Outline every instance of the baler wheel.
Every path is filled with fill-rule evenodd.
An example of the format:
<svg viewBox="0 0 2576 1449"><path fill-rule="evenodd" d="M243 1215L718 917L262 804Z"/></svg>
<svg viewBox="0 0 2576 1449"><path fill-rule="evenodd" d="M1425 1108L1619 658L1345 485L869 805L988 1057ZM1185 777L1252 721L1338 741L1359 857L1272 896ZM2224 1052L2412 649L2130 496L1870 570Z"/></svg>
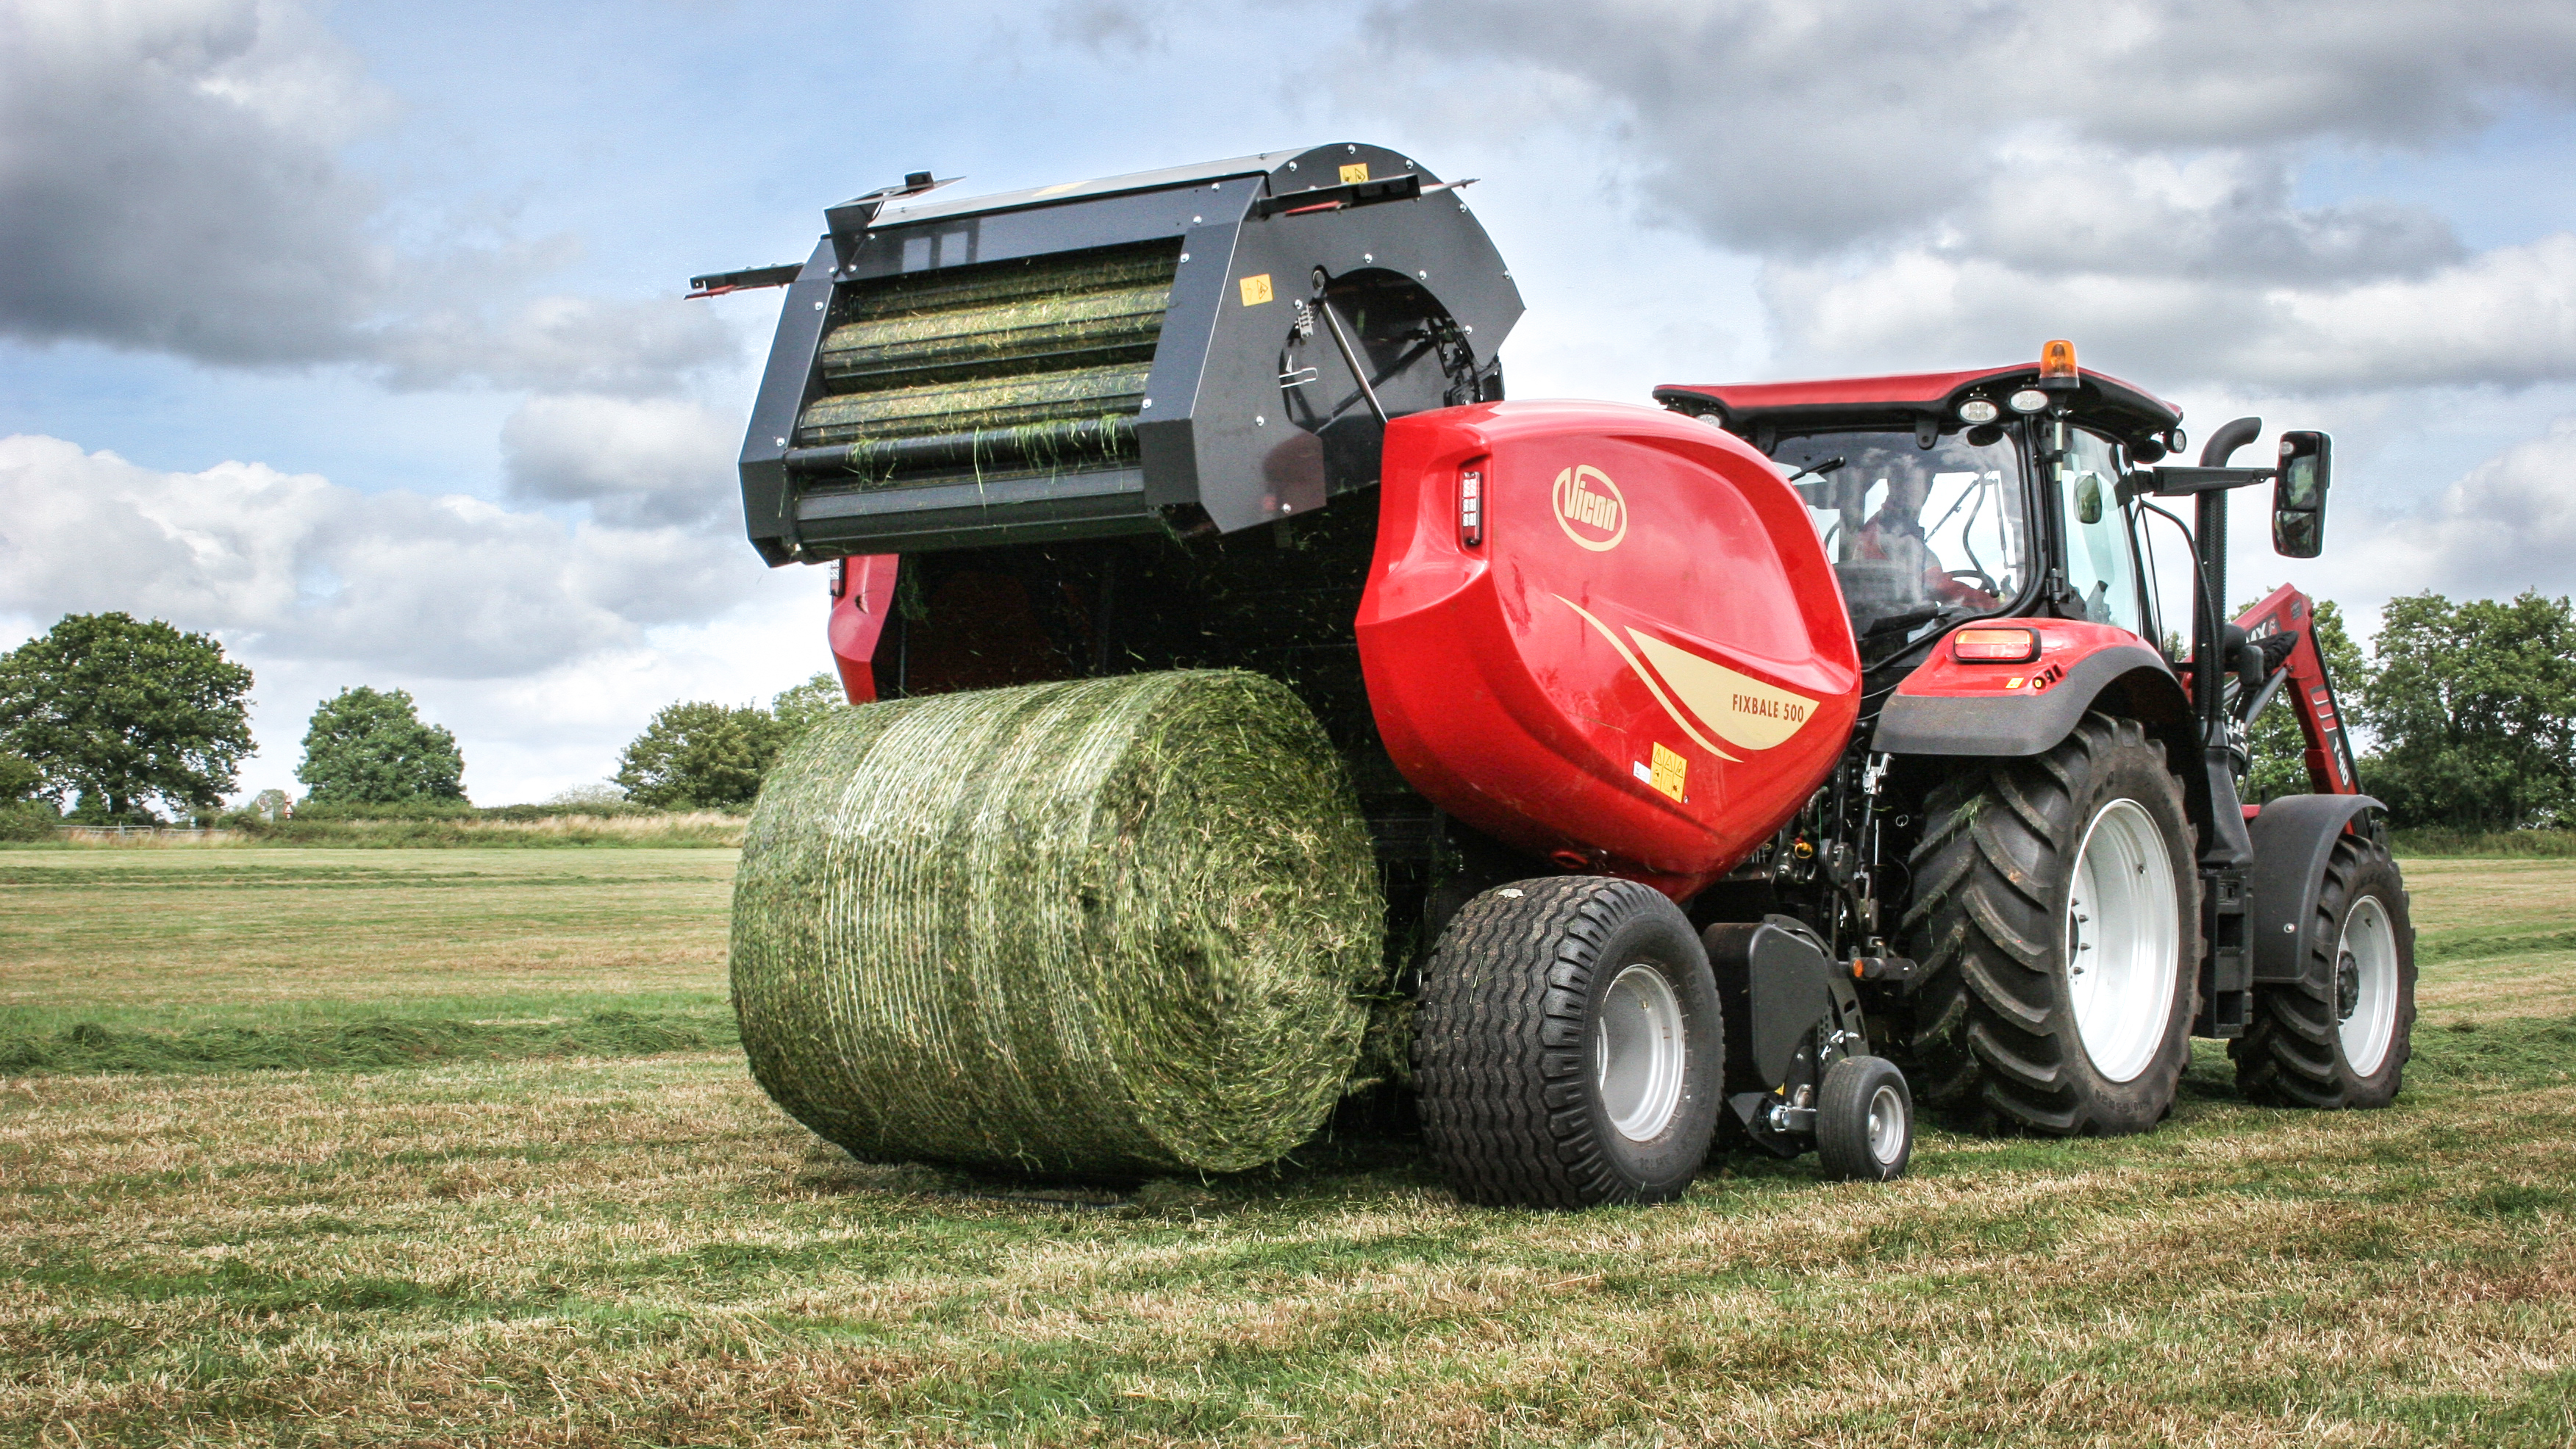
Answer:
<svg viewBox="0 0 2576 1449"><path fill-rule="evenodd" d="M2319 893L2316 944L2303 983L2257 986L2252 1020L2246 1035L2230 1043L2241 1094L2265 1104L2326 1110L2384 1107L2394 1102L2411 1049L2416 979L2409 901L2398 867L2383 846L2349 834L2339 837L2329 855Z"/></svg>
<svg viewBox="0 0 2576 1449"><path fill-rule="evenodd" d="M2095 712L2055 749L2030 759L1977 761L1929 793L1924 835L1910 862L1917 890L1902 924L1912 952L1926 972L1903 1062L1921 1100L1956 1113L2052 1135L2146 1131L2168 1114L2188 1058L2196 1004L2200 932L2194 834L2165 752L2136 721Z"/></svg>
<svg viewBox="0 0 2576 1449"><path fill-rule="evenodd" d="M1845 1180L1889 1182L1902 1175L1909 1161L1913 1137L1912 1101L1903 1073L1891 1062L1875 1055L1840 1058L1827 1071L1816 1100L1816 1137L1820 1162L1828 1176Z"/></svg>
<svg viewBox="0 0 2576 1449"><path fill-rule="evenodd" d="M1705 953L1680 908L1646 885L1603 877L1559 877L1516 882L1476 896L1451 920L1424 966L1415 1057L1419 1112L1431 1158L1460 1198L1485 1205L1581 1208L1607 1203L1668 1201L1685 1191L1707 1153L1721 1104L1723 1037L1718 993Z"/></svg>

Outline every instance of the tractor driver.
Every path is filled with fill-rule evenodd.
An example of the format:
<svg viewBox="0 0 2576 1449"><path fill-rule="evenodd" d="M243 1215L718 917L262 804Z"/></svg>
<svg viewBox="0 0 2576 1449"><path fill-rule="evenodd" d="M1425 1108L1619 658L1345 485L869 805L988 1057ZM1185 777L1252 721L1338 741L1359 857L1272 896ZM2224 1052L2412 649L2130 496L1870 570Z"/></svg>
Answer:
<svg viewBox="0 0 2576 1449"><path fill-rule="evenodd" d="M1999 601L1993 594L1957 579L1929 544L1920 518L1932 481L1927 458L1874 450L1876 456L1861 460L1868 473L1879 471L1888 491L1880 507L1864 524L1856 539L1858 558L1902 564L1908 577L1920 577L1924 598L1981 612L1997 608Z"/></svg>

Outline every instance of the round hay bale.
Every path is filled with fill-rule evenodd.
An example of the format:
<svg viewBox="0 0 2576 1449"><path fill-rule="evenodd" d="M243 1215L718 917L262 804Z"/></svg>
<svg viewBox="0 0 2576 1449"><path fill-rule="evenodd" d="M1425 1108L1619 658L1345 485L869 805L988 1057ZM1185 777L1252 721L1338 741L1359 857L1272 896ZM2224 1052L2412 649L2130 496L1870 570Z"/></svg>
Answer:
<svg viewBox="0 0 2576 1449"><path fill-rule="evenodd" d="M749 826L735 889L731 960L734 999L754 1077L789 1114L859 1157L1103 1175L1246 1169L1280 1157L1315 1130L1349 1080L1381 968L1382 904L1369 837L1339 759L1312 714L1282 683L1242 671L1182 671L917 698L836 711L787 752L765 782Z"/></svg>

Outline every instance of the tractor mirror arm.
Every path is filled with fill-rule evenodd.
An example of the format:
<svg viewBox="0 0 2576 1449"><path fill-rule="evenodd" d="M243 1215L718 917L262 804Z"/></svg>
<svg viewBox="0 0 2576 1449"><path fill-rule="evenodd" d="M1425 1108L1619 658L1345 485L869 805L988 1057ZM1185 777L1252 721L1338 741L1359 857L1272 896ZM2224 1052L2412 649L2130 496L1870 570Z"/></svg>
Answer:
<svg viewBox="0 0 2576 1449"><path fill-rule="evenodd" d="M2123 484L2124 498L2147 492L2163 497L2188 496L2274 482L2278 470L2270 468L2200 467L2172 466L2144 469L2136 476L2144 480L2132 493L2130 484Z"/></svg>

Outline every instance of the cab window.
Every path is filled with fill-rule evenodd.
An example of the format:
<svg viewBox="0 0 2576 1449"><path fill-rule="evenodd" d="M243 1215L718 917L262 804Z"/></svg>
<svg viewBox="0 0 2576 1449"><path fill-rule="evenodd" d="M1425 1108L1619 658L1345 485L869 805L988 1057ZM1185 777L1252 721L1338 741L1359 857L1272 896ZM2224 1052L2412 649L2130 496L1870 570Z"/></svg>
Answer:
<svg viewBox="0 0 2576 1449"><path fill-rule="evenodd" d="M2057 500L2066 541L2065 580L2081 600L2084 617L2097 622L2113 624L2142 636L2148 634L2129 528L2115 488L2121 472L2115 446L2100 435L2081 429L2072 429L2070 450L2057 466Z"/></svg>
<svg viewBox="0 0 2576 1449"><path fill-rule="evenodd" d="M1834 431L1785 437L1773 448L1772 458L1807 505L1836 569L1856 635L1904 636L1934 619L1994 612L2019 597L2028 578L2019 453L2003 428L1944 433L1925 449L1912 431Z"/></svg>

